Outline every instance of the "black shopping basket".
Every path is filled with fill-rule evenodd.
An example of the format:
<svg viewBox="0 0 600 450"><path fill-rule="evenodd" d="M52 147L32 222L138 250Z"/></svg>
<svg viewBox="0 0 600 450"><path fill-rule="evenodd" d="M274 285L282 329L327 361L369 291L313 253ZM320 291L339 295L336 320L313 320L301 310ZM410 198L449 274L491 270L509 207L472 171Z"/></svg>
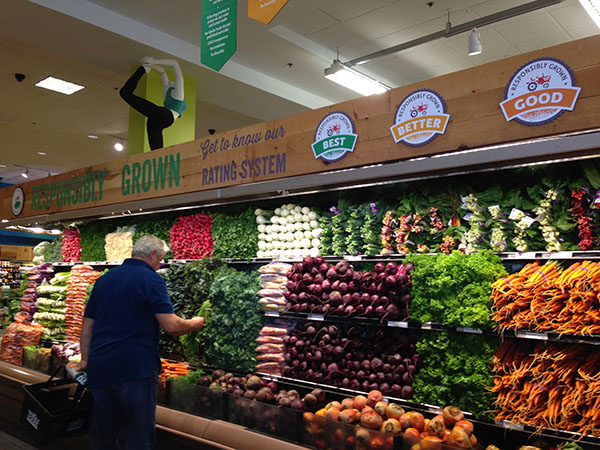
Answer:
<svg viewBox="0 0 600 450"><path fill-rule="evenodd" d="M54 379L58 372L65 369L62 365L53 373L48 381L40 383L23 386L24 394L20 420L23 426L35 436L35 440L41 445L64 437L83 434L89 430L91 421L92 401L91 394L88 389L72 379Z"/></svg>

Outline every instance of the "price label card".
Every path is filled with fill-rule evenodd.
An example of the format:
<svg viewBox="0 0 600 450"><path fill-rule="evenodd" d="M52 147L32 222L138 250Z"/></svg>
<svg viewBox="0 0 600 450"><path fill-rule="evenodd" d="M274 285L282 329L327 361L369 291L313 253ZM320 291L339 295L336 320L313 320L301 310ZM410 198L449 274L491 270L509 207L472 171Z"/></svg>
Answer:
<svg viewBox="0 0 600 450"><path fill-rule="evenodd" d="M308 314L307 318L310 320L321 321L325 320L324 319L324 315L318 314L314 314L310 313L312 314Z"/></svg>
<svg viewBox="0 0 600 450"><path fill-rule="evenodd" d="M506 420L501 422L501 425L508 429L518 430L519 431L523 431L524 429L524 424L514 423Z"/></svg>
<svg viewBox="0 0 600 450"><path fill-rule="evenodd" d="M455 329L459 332L477 334L483 334L483 332L482 330L478 328L466 327L458 327Z"/></svg>
<svg viewBox="0 0 600 450"><path fill-rule="evenodd" d="M517 259L521 257L521 255L520 253L512 252L510 253L508 253L507 256L508 259Z"/></svg>
<svg viewBox="0 0 600 450"><path fill-rule="evenodd" d="M552 257L552 253L546 252L541 254L541 258L550 258Z"/></svg>
<svg viewBox="0 0 600 450"><path fill-rule="evenodd" d="M279 312L275 311L267 311L263 314L266 316L273 317L280 317Z"/></svg>
<svg viewBox="0 0 600 450"><path fill-rule="evenodd" d="M426 322L421 324L421 328L427 330L431 330L433 325L432 322Z"/></svg>
<svg viewBox="0 0 600 450"><path fill-rule="evenodd" d="M346 258L349 261L360 261L362 260L362 256L358 255L347 255Z"/></svg>
<svg viewBox="0 0 600 450"><path fill-rule="evenodd" d="M555 258L560 259L568 258L567 259L573 258L573 252L565 251L560 251L554 253Z"/></svg>
<svg viewBox="0 0 600 450"><path fill-rule="evenodd" d="M543 333L534 332L528 331L516 331L516 336L520 338L530 339L543 340L548 340L548 338L547 334Z"/></svg>
<svg viewBox="0 0 600 450"><path fill-rule="evenodd" d="M388 321L387 324L389 327L408 328L408 322L400 321Z"/></svg>

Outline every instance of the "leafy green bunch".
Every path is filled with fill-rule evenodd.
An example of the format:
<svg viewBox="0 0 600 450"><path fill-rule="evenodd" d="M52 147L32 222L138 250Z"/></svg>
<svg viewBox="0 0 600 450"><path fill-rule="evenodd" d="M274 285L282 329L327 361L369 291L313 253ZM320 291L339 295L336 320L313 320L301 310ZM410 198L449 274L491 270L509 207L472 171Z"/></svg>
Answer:
<svg viewBox="0 0 600 450"><path fill-rule="evenodd" d="M472 413L478 418L482 419L493 420L493 416L490 412L493 408L493 395L490 390L493 385L493 376L491 372L492 360L497 345L496 338L456 333L451 335L447 333L432 332L423 335L417 344L417 352L423 357L423 366L416 376L413 385L415 401L442 406L451 405Z"/></svg>
<svg viewBox="0 0 600 450"><path fill-rule="evenodd" d="M229 369L236 369L240 371L252 371L256 365L255 340L258 336L262 325L262 320L257 295L260 286L259 279L256 273L247 273L231 269L218 274L211 285L209 298L212 304L211 323L206 329L205 337L206 361L208 365Z"/></svg>
<svg viewBox="0 0 600 450"><path fill-rule="evenodd" d="M454 326L489 328L493 325L491 319L491 284L499 278L506 275L506 271L500 259L489 250L485 250L476 254L468 255L455 251L451 254L426 255L408 254L407 261L413 263L411 298L411 317L421 322L434 322Z"/></svg>
<svg viewBox="0 0 600 450"><path fill-rule="evenodd" d="M254 209L250 208L240 213L215 213L212 225L212 235L214 243L213 252L213 257L224 258L252 258L256 256L258 249L258 231L255 221Z"/></svg>

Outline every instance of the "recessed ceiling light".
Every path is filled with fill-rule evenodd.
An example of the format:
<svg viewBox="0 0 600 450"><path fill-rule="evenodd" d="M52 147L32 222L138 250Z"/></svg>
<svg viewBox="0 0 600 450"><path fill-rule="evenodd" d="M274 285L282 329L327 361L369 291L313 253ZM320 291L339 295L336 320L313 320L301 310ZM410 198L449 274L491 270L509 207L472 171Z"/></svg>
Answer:
<svg viewBox="0 0 600 450"><path fill-rule="evenodd" d="M70 95L84 88L85 87L66 81L52 77L47 77L47 78L35 84L35 86L40 87L61 93L68 95Z"/></svg>
<svg viewBox="0 0 600 450"><path fill-rule="evenodd" d="M41 156L46 156L47 154L47 152L42 151L38 151L37 154Z"/></svg>
<svg viewBox="0 0 600 450"><path fill-rule="evenodd" d="M91 139L97 139L100 137L97 135L91 134L90 133L87 137Z"/></svg>
<svg viewBox="0 0 600 450"><path fill-rule="evenodd" d="M114 146L115 150L120 152L121 151L125 148L124 147L121 141L120 141L114 144Z"/></svg>

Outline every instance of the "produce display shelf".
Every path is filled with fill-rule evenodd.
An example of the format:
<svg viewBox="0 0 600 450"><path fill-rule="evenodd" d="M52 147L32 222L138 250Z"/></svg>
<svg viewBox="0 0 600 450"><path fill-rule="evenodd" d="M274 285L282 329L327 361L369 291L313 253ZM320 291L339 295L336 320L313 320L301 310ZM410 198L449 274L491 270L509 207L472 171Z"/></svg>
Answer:
<svg viewBox="0 0 600 450"><path fill-rule="evenodd" d="M499 332L492 330L483 330L479 328L467 327L452 327L441 324L431 322L421 323L411 320L407 321L394 321L384 320L383 322L375 318L355 318L336 315L331 315L325 316L320 314L267 311L262 314L267 318L278 318L294 320L311 321L324 321L334 323L351 323L357 325L362 325L413 329L422 330L444 332L452 332L493 336L547 341L556 342L582 344L600 345L600 335L581 335L563 334L552 332L540 332L528 330L512 330L506 329Z"/></svg>
<svg viewBox="0 0 600 450"><path fill-rule="evenodd" d="M503 260L523 261L534 260L600 260L600 251L575 251L543 252L538 251L534 252L502 252L495 254ZM339 261L343 259L352 262L400 262L405 260L406 255L402 254L392 254L388 255L361 255L323 256L324 260L330 263ZM228 264L237 265L260 264L264 265L274 261L291 263L296 262L302 262L303 257L293 258L284 257L280 258L225 258L224 261ZM82 261L78 262L52 262L53 267L71 267L82 264L94 266L104 266L108 267L121 265L122 261ZM168 259L164 264L184 264L200 260L198 259ZM438 255L438 253L427 253L432 256Z"/></svg>
<svg viewBox="0 0 600 450"><path fill-rule="evenodd" d="M463 411L466 418L475 424L476 429L483 426L490 427L497 427L507 431L508 430L527 433L531 435L575 441L586 444L586 448L600 449L600 437L572 432L547 428L541 428L508 421L497 421L493 422L483 421L474 418L472 413L467 411ZM293 384L311 389L318 388L344 396L352 397L358 395L367 395L362 391L358 391L330 385L326 385L304 380L293 379L288 377L259 373L261 377L278 382ZM442 413L442 407L423 403L412 402L404 399L388 396L384 396L384 401L397 403L408 409L423 413L436 415Z"/></svg>

